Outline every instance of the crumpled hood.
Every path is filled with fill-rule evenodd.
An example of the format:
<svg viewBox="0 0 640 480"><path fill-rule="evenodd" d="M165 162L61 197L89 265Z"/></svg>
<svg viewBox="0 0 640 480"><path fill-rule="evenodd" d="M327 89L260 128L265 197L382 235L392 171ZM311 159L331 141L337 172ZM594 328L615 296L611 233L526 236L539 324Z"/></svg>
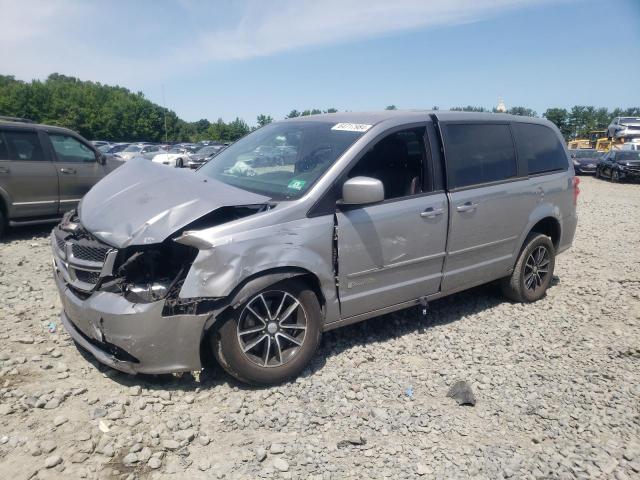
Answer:
<svg viewBox="0 0 640 480"><path fill-rule="evenodd" d="M118 248L134 245L159 243L184 226L221 207L266 203L270 198L239 189L188 170L173 169L141 159L133 159L118 168L95 185L85 196L81 202L78 211L82 225L98 238Z"/></svg>

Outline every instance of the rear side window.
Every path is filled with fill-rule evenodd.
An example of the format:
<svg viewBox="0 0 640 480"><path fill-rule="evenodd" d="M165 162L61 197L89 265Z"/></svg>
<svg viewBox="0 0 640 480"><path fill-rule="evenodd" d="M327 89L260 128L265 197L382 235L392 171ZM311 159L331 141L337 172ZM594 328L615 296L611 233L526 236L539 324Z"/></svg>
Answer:
<svg viewBox="0 0 640 480"><path fill-rule="evenodd" d="M7 145L10 160L19 161L41 161L45 160L39 139L37 133L33 132L9 131L4 131L4 139Z"/></svg>
<svg viewBox="0 0 640 480"><path fill-rule="evenodd" d="M0 160L6 160L9 158L8 153L8 148L6 143L2 132L0 132Z"/></svg>
<svg viewBox="0 0 640 480"><path fill-rule="evenodd" d="M446 126L445 145L450 188L456 188L508 179L516 176L517 168L515 152L509 126L500 124L451 124Z"/></svg>
<svg viewBox="0 0 640 480"><path fill-rule="evenodd" d="M567 169L568 163L567 156L563 147L553 130L543 125L519 123L515 123L513 127L516 140L518 156L522 160L528 165L528 172L530 175Z"/></svg>

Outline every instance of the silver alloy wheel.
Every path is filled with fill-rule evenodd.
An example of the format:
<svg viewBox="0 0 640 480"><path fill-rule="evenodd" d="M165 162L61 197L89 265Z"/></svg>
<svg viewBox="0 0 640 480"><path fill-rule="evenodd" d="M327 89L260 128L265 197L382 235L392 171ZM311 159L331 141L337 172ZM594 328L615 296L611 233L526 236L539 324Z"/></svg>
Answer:
<svg viewBox="0 0 640 480"><path fill-rule="evenodd" d="M545 246L540 245L530 253L525 264L524 271L524 282L527 289L534 292L543 284L549 272L549 266L550 260L548 251Z"/></svg>
<svg viewBox="0 0 640 480"><path fill-rule="evenodd" d="M241 313L237 326L237 338L242 351L251 362L262 367L277 367L286 363L295 357L305 340L307 325L307 314L301 303L292 295L287 292L276 290L258 294L248 301Z"/></svg>

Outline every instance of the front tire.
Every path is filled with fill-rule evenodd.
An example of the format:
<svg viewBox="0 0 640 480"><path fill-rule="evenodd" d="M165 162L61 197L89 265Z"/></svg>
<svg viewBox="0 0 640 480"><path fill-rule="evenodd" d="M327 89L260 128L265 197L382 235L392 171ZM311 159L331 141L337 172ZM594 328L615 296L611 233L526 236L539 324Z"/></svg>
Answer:
<svg viewBox="0 0 640 480"><path fill-rule="evenodd" d="M179 158L181 159L177 159L176 164L176 168L183 168L183 159Z"/></svg>
<svg viewBox="0 0 640 480"><path fill-rule="evenodd" d="M3 213L1 206L0 208L0 237L1 239L3 235L6 227L6 220Z"/></svg>
<svg viewBox="0 0 640 480"><path fill-rule="evenodd" d="M535 232L531 232L525 241L524 246L519 256L511 276L503 279L501 287L504 295L512 301L520 303L529 303L537 301L544 296L553 276L555 261L555 249L551 240L548 236Z"/></svg>
<svg viewBox="0 0 640 480"><path fill-rule="evenodd" d="M313 357L320 341L322 317L321 309L316 294L303 283L287 280L273 285L253 295L230 316L211 337L211 344L216 361L231 375L242 382L258 385L271 385L281 383L298 375Z"/></svg>
<svg viewBox="0 0 640 480"><path fill-rule="evenodd" d="M618 170L613 170L611 174L611 182L614 183L619 183L620 181L620 175Z"/></svg>

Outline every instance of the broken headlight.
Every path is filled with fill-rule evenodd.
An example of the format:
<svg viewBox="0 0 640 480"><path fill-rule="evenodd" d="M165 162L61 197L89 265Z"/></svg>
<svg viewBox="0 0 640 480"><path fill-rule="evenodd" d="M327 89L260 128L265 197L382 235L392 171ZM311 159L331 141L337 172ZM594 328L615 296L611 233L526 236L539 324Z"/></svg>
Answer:
<svg viewBox="0 0 640 480"><path fill-rule="evenodd" d="M171 239L161 244L131 247L121 252L118 264L114 270L115 274L112 280L105 285L107 289L120 291L129 301L136 303L149 303L164 299L168 296L177 293L190 267L198 252L196 248L178 244Z"/></svg>

